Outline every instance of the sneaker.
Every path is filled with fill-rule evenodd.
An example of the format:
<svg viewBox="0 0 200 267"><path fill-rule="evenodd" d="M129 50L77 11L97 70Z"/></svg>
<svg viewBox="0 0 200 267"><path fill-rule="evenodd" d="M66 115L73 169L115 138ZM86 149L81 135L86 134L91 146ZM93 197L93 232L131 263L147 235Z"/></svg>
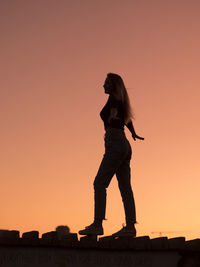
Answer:
<svg viewBox="0 0 200 267"><path fill-rule="evenodd" d="M98 226L93 223L92 224L86 227L85 228L84 230L80 230L78 233L81 235L103 235L104 233L103 228L102 226Z"/></svg>
<svg viewBox="0 0 200 267"><path fill-rule="evenodd" d="M116 237L120 237L127 236L136 237L136 231L135 227L131 228L133 229L127 228L127 226L124 227L119 231L113 234L112 236Z"/></svg>

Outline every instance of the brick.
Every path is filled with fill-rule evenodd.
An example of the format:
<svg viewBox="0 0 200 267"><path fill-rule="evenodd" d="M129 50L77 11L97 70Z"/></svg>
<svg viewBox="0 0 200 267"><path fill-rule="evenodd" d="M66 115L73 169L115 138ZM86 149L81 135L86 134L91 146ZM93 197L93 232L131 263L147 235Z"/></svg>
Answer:
<svg viewBox="0 0 200 267"><path fill-rule="evenodd" d="M130 245L130 242L135 238L133 237L116 237L112 239L110 244L111 246L111 248L123 250L125 249L129 249Z"/></svg>
<svg viewBox="0 0 200 267"><path fill-rule="evenodd" d="M29 231L31 232L26 232L22 234L22 238L27 239L38 239L39 237L39 232L37 231Z"/></svg>
<svg viewBox="0 0 200 267"><path fill-rule="evenodd" d="M200 251L200 239L196 238L198 239L190 240L186 241L185 244L185 248L188 250L195 250L196 252L196 250Z"/></svg>
<svg viewBox="0 0 200 267"><path fill-rule="evenodd" d="M35 245L35 246L40 244L39 236L39 232L37 231L29 231L31 232L26 232L22 234L22 238L20 239L20 243L24 245Z"/></svg>
<svg viewBox="0 0 200 267"><path fill-rule="evenodd" d="M59 242L59 243L61 246L74 247L78 247L78 238L76 233L68 233L70 234L62 235L62 237L60 237Z"/></svg>
<svg viewBox="0 0 200 267"><path fill-rule="evenodd" d="M42 234L42 238L40 240L40 244L45 245L57 245L59 244L58 239L57 233L56 231L53 231L49 232Z"/></svg>
<svg viewBox="0 0 200 267"><path fill-rule="evenodd" d="M167 237L161 237L157 238L151 239L151 249L160 250L167 249L169 248L168 239Z"/></svg>
<svg viewBox="0 0 200 267"><path fill-rule="evenodd" d="M80 247L89 248L94 248L98 247L97 236L92 236L92 235L90 236L84 236L80 238L80 242L79 245Z"/></svg>
<svg viewBox="0 0 200 267"><path fill-rule="evenodd" d="M70 240L68 239L73 240L78 240L77 233L73 233L63 234L64 233L60 234L58 232L58 239L61 240Z"/></svg>
<svg viewBox="0 0 200 267"><path fill-rule="evenodd" d="M169 249L184 249L185 247L185 237L175 237L177 238L172 238L168 239Z"/></svg>
<svg viewBox="0 0 200 267"><path fill-rule="evenodd" d="M0 230L0 244L9 244L7 245L12 244L10 245L15 244L19 244L19 231L15 230Z"/></svg>
<svg viewBox="0 0 200 267"><path fill-rule="evenodd" d="M58 237L59 241L60 240L64 238L62 237L70 234L70 228L69 227L65 225L66 226L62 225L59 225L61 226L57 226L56 229L56 230Z"/></svg>
<svg viewBox="0 0 200 267"><path fill-rule="evenodd" d="M99 238L99 239L98 243L100 248L107 248L108 249L112 247L112 245L111 245L113 241L114 237L112 236L104 236L106 237Z"/></svg>
<svg viewBox="0 0 200 267"><path fill-rule="evenodd" d="M8 230L2 230L1 228L0 233L0 238L5 236L7 233L8 232L10 231Z"/></svg>
<svg viewBox="0 0 200 267"><path fill-rule="evenodd" d="M42 234L42 239L50 240L54 240L57 239L57 232L56 231L52 231L50 232L49 232Z"/></svg>
<svg viewBox="0 0 200 267"><path fill-rule="evenodd" d="M140 250L147 250L151 249L151 242L149 236L139 236L141 237L136 237L132 240L131 241L129 246L131 249Z"/></svg>
<svg viewBox="0 0 200 267"><path fill-rule="evenodd" d="M63 235L62 238L64 240L68 240L69 239L74 241L78 241L78 238L77 233L70 233L66 235Z"/></svg>
<svg viewBox="0 0 200 267"><path fill-rule="evenodd" d="M99 247L105 248L120 249L120 250L129 249L143 250L150 249L151 247L150 240L149 236L133 237L118 237L108 236L99 239Z"/></svg>
<svg viewBox="0 0 200 267"><path fill-rule="evenodd" d="M15 230L0 230L0 238L15 239L19 238L19 231Z"/></svg>

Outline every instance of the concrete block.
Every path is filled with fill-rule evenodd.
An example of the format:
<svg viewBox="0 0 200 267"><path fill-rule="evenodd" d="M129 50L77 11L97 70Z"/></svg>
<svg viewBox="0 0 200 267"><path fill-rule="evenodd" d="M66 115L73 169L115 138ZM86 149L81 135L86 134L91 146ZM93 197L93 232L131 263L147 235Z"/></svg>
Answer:
<svg viewBox="0 0 200 267"><path fill-rule="evenodd" d="M84 236L80 238L79 246L81 247L88 248L94 248L98 247L97 236Z"/></svg>
<svg viewBox="0 0 200 267"><path fill-rule="evenodd" d="M16 245L19 244L19 231L15 230L0 230L0 244L5 244L9 245L16 244Z"/></svg>
<svg viewBox="0 0 200 267"><path fill-rule="evenodd" d="M4 238L7 234L9 231L10 230L5 230L1 229L0 232L0 238Z"/></svg>
<svg viewBox="0 0 200 267"><path fill-rule="evenodd" d="M168 240L169 249L177 249L175 250L180 249L184 249L185 247L185 237L175 237L177 238L172 238L168 239Z"/></svg>
<svg viewBox="0 0 200 267"><path fill-rule="evenodd" d="M53 231L49 232L42 234L42 239L51 240L53 240L58 239L57 234L57 232L56 231Z"/></svg>
<svg viewBox="0 0 200 267"><path fill-rule="evenodd" d="M52 231L50 232L49 232L42 234L42 238L40 240L40 244L45 245L61 246L74 247L78 247L78 238L76 233L71 233L59 235L57 231Z"/></svg>
<svg viewBox="0 0 200 267"><path fill-rule="evenodd" d="M73 240L78 240L77 233L70 233L68 234L64 234L66 235L61 234L63 235L58 235L58 239L61 240L70 240L68 239Z"/></svg>
<svg viewBox="0 0 200 267"><path fill-rule="evenodd" d="M35 246L40 244L39 236L39 232L37 231L29 231L31 232L26 232L22 234L22 238L20 239L20 243L24 245L33 245Z"/></svg>
<svg viewBox="0 0 200 267"><path fill-rule="evenodd" d="M147 250L151 249L151 242L149 236L139 236L141 237L136 237L131 240L129 246L129 248L136 250Z"/></svg>
<svg viewBox="0 0 200 267"><path fill-rule="evenodd" d="M22 238L27 239L38 239L39 237L39 232L37 231L31 231L29 232L25 232L22 234Z"/></svg>
<svg viewBox="0 0 200 267"><path fill-rule="evenodd" d="M125 250L123 249L128 249L130 248L130 244L134 238L135 237L116 237L112 239L111 239L110 243L110 247L114 249Z"/></svg>
<svg viewBox="0 0 200 267"><path fill-rule="evenodd" d="M45 245L57 245L59 244L58 239L57 233L56 231L53 231L49 232L42 234L42 238L40 240L40 244Z"/></svg>
<svg viewBox="0 0 200 267"><path fill-rule="evenodd" d="M104 248L108 248L119 249L123 250L124 249L130 249L143 250L150 249L151 247L150 239L149 236L133 237L118 237L108 236L99 239L99 247Z"/></svg>
<svg viewBox="0 0 200 267"><path fill-rule="evenodd" d="M70 234L62 235L62 237L60 237L59 242L59 243L61 246L74 247L78 247L79 243L78 238L76 233L68 233Z"/></svg>
<svg viewBox="0 0 200 267"><path fill-rule="evenodd" d="M165 250L169 248L168 239L167 237L161 237L157 238L151 239L151 249L160 250Z"/></svg>
<svg viewBox="0 0 200 267"><path fill-rule="evenodd" d="M70 233L70 228L66 225L59 225L61 226L57 226L56 229L56 230L58 237L59 240L62 240L64 236L71 234Z"/></svg>
<svg viewBox="0 0 200 267"><path fill-rule="evenodd" d="M15 230L0 230L0 238L15 239L19 238L19 231Z"/></svg>
<svg viewBox="0 0 200 267"><path fill-rule="evenodd" d="M77 233L71 233L64 235L60 238L63 240L69 240L69 239L74 241L78 241L78 238Z"/></svg>
<svg viewBox="0 0 200 267"><path fill-rule="evenodd" d="M197 239L191 240L186 241L185 244L185 248L188 250L200 251L200 240L198 237Z"/></svg>
<svg viewBox="0 0 200 267"><path fill-rule="evenodd" d="M114 239L114 237L112 236L104 236L106 237L99 238L98 244L99 246L97 247L101 248L105 248L108 249L112 247L112 245L111 245Z"/></svg>

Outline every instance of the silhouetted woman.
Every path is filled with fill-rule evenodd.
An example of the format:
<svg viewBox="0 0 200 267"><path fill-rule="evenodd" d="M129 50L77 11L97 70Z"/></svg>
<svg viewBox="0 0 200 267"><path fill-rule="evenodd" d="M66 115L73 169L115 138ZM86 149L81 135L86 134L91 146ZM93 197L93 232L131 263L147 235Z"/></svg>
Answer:
<svg viewBox="0 0 200 267"><path fill-rule="evenodd" d="M105 153L94 181L94 198L95 202L94 209L94 222L83 230L79 230L79 234L84 235L94 234L95 235L103 235L103 228L102 223L105 219L106 199L106 190L109 185L114 174L116 174L125 212L126 226L113 235L120 236L128 236L126 235L136 236L136 228L135 230L136 217L135 204L131 184L130 162L132 154L132 150L130 144L125 135L124 128L125 124L131 133L134 140L139 139L143 140L145 139L137 135L134 129L131 118L133 118L129 98L122 78L118 75L113 73L108 73L104 85L105 93L109 95L108 101L100 112L100 116L104 123L105 133L104 142L105 140Z"/></svg>

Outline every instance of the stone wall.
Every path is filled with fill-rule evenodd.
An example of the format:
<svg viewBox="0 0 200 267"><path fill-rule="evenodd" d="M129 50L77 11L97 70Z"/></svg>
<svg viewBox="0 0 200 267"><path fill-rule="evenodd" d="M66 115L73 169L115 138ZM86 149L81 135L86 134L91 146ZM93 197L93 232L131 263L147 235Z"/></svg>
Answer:
<svg viewBox="0 0 200 267"><path fill-rule="evenodd" d="M151 239L147 236L143 236L134 238L114 238L109 236L100 238L82 237L79 240L76 234L71 233L60 235L55 231L44 233L40 239L38 231L34 231L23 233L21 239L18 231L0 230L0 267L47 267L74 267L85 266L90 267L94 266L105 267L109 266L140 267L200 267L200 239L185 241L184 237L171 238L163 237Z"/></svg>

